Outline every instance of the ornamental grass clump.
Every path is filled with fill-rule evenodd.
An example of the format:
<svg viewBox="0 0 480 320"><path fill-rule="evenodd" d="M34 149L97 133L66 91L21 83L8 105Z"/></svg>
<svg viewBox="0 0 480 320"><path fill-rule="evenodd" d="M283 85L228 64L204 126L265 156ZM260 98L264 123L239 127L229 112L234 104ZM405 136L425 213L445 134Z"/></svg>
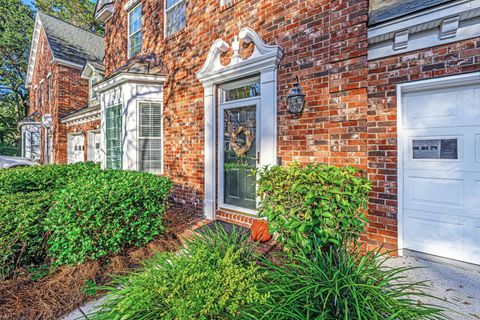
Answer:
<svg viewBox="0 0 480 320"><path fill-rule="evenodd" d="M352 167L338 167L313 163L306 165L295 163L288 166L278 166L268 167L259 172L258 189L258 194L261 199L258 211L259 215L268 219L270 233L276 233L277 239L284 247L287 252L297 248L309 253L316 246L326 248L357 239L364 230L366 223L365 211L368 203L368 195L371 190L371 183L356 169Z"/></svg>
<svg viewBox="0 0 480 320"><path fill-rule="evenodd" d="M334 320L386 320L413 320L450 319L444 315L444 308L429 304L423 304L418 302L424 298L437 299L425 293L426 285L422 282L409 282L405 275L409 268L389 268L383 267L385 256L377 252L363 253L358 249L351 251L342 246L331 246L328 251L315 250L309 254L301 253L295 256L284 254L275 257L275 263L265 259L263 263L267 273L260 286L261 292L268 293L269 297L267 303L251 305L242 312L242 318L260 320L306 320L311 319Z"/></svg>
<svg viewBox="0 0 480 320"><path fill-rule="evenodd" d="M185 249L177 253L163 253L147 263L142 271L118 278L112 287L108 288L109 292L104 303L96 314L88 317L95 320L138 319L146 320L153 319L220 319L237 318L242 309L249 304L265 304L269 295L259 293L258 285L264 276L264 272L256 265L252 249L247 240L247 236L234 229L232 233L228 233L220 227L215 230L206 232L187 242Z"/></svg>

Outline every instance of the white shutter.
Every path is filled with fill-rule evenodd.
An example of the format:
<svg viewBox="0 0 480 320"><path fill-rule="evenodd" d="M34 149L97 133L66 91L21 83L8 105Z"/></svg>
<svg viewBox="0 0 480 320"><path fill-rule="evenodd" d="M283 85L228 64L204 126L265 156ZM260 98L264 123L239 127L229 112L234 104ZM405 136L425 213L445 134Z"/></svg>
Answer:
<svg viewBox="0 0 480 320"><path fill-rule="evenodd" d="M162 157L163 153L162 146L162 105L159 103L139 103L138 143L138 150L139 170L144 171L158 173L162 173Z"/></svg>

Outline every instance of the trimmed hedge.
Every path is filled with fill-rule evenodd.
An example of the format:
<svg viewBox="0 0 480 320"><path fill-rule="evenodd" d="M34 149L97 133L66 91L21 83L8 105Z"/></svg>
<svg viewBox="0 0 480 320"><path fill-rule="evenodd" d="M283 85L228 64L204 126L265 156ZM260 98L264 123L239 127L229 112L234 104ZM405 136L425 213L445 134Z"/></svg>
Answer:
<svg viewBox="0 0 480 320"><path fill-rule="evenodd" d="M77 163L79 164L37 166L0 170L0 279L9 277L15 268L43 264L51 261L53 265L80 263L88 259L96 259L109 254L116 254L125 247L144 245L165 230L163 223L167 199L173 183L168 178L146 173L111 170L101 170L98 165L91 163Z"/></svg>
<svg viewBox="0 0 480 320"><path fill-rule="evenodd" d="M275 166L267 168L259 173L258 192L261 199L259 215L268 218L270 232L278 232L278 241L282 243L287 251L299 248L309 253L315 244L324 247L331 245L339 245L344 242L353 239L357 239L364 229L366 222L364 213L367 208L368 196L371 189L371 183L365 178L360 176L357 169L350 167L338 167L312 163L305 166L295 163L288 166Z"/></svg>
<svg viewBox="0 0 480 320"><path fill-rule="evenodd" d="M38 264L42 264L46 256L46 240L43 222L45 218L51 202L52 195L48 192L33 192L27 197L23 194L16 194L0 196L0 279L8 277L14 269L18 267Z"/></svg>
<svg viewBox="0 0 480 320"><path fill-rule="evenodd" d="M100 166L91 162L84 163L66 164L22 167L0 170L0 196L4 194L11 194L20 192L25 193L36 191L43 191L62 188L79 177L91 174L100 171Z"/></svg>
<svg viewBox="0 0 480 320"><path fill-rule="evenodd" d="M142 246L164 231L163 218L165 212L167 198L172 186L171 180L165 177L159 177L152 174L130 171L104 170L92 175L84 176L79 178L56 193L53 207L49 210L46 227L50 233L49 242L49 253L56 265L80 263L87 259L95 260L110 253L117 254L124 246Z"/></svg>

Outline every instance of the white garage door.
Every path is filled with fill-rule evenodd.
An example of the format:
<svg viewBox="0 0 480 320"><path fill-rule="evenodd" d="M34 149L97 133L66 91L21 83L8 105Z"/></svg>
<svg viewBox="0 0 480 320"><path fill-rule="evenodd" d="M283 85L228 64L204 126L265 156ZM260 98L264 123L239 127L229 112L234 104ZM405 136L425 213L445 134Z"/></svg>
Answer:
<svg viewBox="0 0 480 320"><path fill-rule="evenodd" d="M404 94L403 101L403 246L408 249L472 263L480 264L480 84L437 90L433 90Z"/></svg>
<svg viewBox="0 0 480 320"><path fill-rule="evenodd" d="M71 134L69 135L68 136L68 163L84 162L84 135L82 134Z"/></svg>

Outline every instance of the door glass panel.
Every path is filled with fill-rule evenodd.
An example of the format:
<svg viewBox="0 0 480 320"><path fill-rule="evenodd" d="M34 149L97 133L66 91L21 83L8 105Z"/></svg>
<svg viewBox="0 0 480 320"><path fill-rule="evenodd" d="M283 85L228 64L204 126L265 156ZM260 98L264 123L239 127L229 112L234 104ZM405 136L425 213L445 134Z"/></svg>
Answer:
<svg viewBox="0 0 480 320"><path fill-rule="evenodd" d="M253 171L256 167L256 106L247 106L224 110L224 203L230 205L254 210L256 207L256 178Z"/></svg>

